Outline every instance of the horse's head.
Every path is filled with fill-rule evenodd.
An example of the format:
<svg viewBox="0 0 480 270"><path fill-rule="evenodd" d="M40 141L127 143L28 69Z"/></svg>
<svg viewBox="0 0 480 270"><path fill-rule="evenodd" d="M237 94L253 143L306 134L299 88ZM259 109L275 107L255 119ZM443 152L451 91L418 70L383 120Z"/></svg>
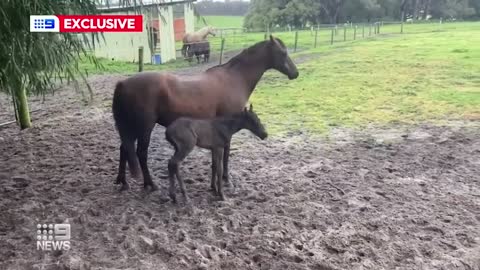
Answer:
<svg viewBox="0 0 480 270"><path fill-rule="evenodd" d="M275 69L282 73L286 75L290 80L295 79L299 76L299 73L296 66L291 59L288 54L287 48L281 40L270 35L270 42L269 46L271 53L271 68Z"/></svg>
<svg viewBox="0 0 480 270"><path fill-rule="evenodd" d="M253 110L253 106L251 105L250 104L250 109L245 108L243 112L242 113L243 118L245 122L245 128L249 130L258 137L263 140L268 137L268 135L263 125L257 115Z"/></svg>
<svg viewBox="0 0 480 270"><path fill-rule="evenodd" d="M208 30L207 35L209 34L213 36L216 36L215 31L215 29L211 26L209 26L207 30Z"/></svg>

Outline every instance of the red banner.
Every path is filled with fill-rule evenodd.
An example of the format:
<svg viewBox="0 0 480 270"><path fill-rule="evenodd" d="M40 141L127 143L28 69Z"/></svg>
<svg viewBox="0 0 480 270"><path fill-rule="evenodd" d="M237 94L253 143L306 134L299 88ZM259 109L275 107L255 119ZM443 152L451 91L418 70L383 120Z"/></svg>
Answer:
<svg viewBox="0 0 480 270"><path fill-rule="evenodd" d="M143 15L57 15L60 25L60 32L143 32Z"/></svg>

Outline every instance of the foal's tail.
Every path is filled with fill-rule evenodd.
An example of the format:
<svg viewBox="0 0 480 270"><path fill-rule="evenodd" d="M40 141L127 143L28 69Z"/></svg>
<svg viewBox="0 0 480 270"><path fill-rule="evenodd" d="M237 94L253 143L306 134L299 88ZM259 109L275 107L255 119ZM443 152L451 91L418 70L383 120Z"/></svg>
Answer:
<svg viewBox="0 0 480 270"><path fill-rule="evenodd" d="M128 101L125 96L125 90L123 86L122 82L118 82L115 88L113 99L112 108L113 115L116 127L120 137L121 141L121 151L125 151L129 169L132 176L136 178L139 174L138 160L135 153L135 144L136 137L134 133L135 128L132 124L131 117L133 112L128 112Z"/></svg>

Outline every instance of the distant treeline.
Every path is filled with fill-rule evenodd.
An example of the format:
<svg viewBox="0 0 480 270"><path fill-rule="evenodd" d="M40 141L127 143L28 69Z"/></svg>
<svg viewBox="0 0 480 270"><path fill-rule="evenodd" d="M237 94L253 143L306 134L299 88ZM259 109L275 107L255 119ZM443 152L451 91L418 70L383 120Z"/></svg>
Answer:
<svg viewBox="0 0 480 270"><path fill-rule="evenodd" d="M214 2L211 0L199 2L194 3L195 9L197 13L203 16L212 15L235 16L244 16L248 12L249 2L235 1L226 0L225 2Z"/></svg>
<svg viewBox="0 0 480 270"><path fill-rule="evenodd" d="M282 26L302 27L307 25L324 24L328 23L333 24L347 22L364 22L376 20L392 20L400 21L402 17L409 21L416 20L442 19L449 20L474 19L480 17L480 0L251 0L250 7L245 19L245 27L249 28L264 29L268 27Z"/></svg>

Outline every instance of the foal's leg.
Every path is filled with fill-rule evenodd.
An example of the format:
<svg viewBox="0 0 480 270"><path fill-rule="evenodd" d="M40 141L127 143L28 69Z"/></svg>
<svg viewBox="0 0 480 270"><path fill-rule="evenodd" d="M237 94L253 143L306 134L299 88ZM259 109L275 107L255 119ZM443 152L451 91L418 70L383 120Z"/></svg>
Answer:
<svg viewBox="0 0 480 270"><path fill-rule="evenodd" d="M230 184L229 177L229 171L228 167L230 150L230 146L231 142L229 141L225 147L223 153L223 178L227 186L228 185Z"/></svg>
<svg viewBox="0 0 480 270"><path fill-rule="evenodd" d="M153 129L153 127L146 129L138 138L137 154L140 164L140 166L142 170L144 181L144 186L145 190L149 185L151 187L151 191L159 190L158 189L158 188L153 182L150 174L149 171L147 163L148 155L148 149L150 141L151 133Z"/></svg>
<svg viewBox="0 0 480 270"><path fill-rule="evenodd" d="M216 157L216 153L213 149L211 152L211 163L212 161L211 168L211 190L215 193L213 194L217 194L218 189L217 191L216 177L217 169Z"/></svg>
<svg viewBox="0 0 480 270"><path fill-rule="evenodd" d="M180 163L184 160L193 149L195 145L193 144L178 145L177 142L177 148L173 156L169 161L168 166L170 184L169 189L169 195L172 201L172 202L176 203L175 184L174 175L176 176L185 202L187 203L189 199L188 197L183 179L180 175L179 171L179 167Z"/></svg>
<svg viewBox="0 0 480 270"><path fill-rule="evenodd" d="M175 189L175 173L178 165L176 164L178 163L173 162L173 156L172 159L169 160L168 165L169 184L169 196L173 203L175 203L177 202L176 198Z"/></svg>
<svg viewBox="0 0 480 270"><path fill-rule="evenodd" d="M218 195L222 201L226 199L225 198L223 191L223 182L222 178L223 170L223 161L224 155L223 157L224 151L224 149L220 148L218 150L214 150L216 153L216 161L215 159L217 166L217 183Z"/></svg>

